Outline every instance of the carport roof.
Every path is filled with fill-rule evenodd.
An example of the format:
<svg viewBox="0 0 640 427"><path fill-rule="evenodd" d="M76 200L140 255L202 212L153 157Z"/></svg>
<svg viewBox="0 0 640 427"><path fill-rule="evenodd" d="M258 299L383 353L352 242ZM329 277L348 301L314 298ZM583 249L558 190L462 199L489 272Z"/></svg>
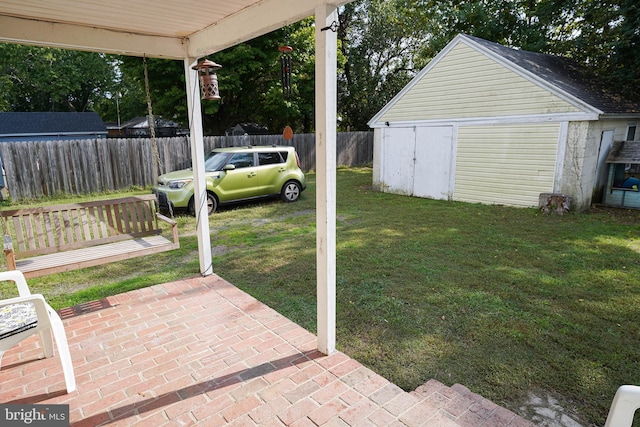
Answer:
<svg viewBox="0 0 640 427"><path fill-rule="evenodd" d="M316 8L325 5L337 7L353 0L211 0L206 2L194 0L114 0L107 1L101 0L0 0L0 42L40 45L136 56L162 57L176 59L199 58L264 34L315 14Z"/></svg>

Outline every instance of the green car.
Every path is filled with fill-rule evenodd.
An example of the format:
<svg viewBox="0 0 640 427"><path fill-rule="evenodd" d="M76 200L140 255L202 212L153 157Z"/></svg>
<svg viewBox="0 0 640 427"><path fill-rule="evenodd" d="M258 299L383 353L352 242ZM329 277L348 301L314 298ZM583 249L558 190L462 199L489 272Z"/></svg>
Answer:
<svg viewBox="0 0 640 427"><path fill-rule="evenodd" d="M211 214L217 210L218 206L233 202L280 196L284 202L296 202L306 187L305 175L300 168L298 155L293 147L285 146L246 146L214 149L205 159L205 170L208 214ZM151 191L158 196L159 207L163 210L187 209L190 213L195 214L193 172L191 168L168 173L160 176L157 184Z"/></svg>

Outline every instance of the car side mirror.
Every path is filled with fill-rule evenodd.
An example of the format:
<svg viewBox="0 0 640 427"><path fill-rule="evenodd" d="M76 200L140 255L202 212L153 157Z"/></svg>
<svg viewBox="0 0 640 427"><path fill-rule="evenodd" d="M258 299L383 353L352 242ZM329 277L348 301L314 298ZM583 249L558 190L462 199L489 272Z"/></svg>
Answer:
<svg viewBox="0 0 640 427"><path fill-rule="evenodd" d="M228 164L223 167L223 170L228 171L235 170L236 168L234 164Z"/></svg>

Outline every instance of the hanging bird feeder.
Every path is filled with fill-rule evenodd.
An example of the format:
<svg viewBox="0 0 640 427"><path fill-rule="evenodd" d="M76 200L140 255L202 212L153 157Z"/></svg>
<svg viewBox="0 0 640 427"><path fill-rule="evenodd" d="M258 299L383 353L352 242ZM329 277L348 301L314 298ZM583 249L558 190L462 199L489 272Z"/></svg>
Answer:
<svg viewBox="0 0 640 427"><path fill-rule="evenodd" d="M220 100L218 83L216 71L222 68L222 66L212 61L205 59L191 68L198 72L201 89L201 100Z"/></svg>

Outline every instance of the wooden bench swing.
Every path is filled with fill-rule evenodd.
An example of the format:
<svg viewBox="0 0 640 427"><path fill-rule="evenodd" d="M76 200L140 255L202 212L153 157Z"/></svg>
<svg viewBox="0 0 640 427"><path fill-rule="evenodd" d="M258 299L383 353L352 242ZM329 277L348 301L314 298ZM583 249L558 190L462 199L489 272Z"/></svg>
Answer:
<svg viewBox="0 0 640 427"><path fill-rule="evenodd" d="M84 268L180 248L176 221L156 212L155 195L141 195L115 199L23 209L0 211L5 223L4 251L6 256L8 270L20 270L26 278L42 276ZM171 235L168 239L162 235L162 229L158 225L158 220L168 223L171 227Z"/></svg>
<svg viewBox="0 0 640 427"><path fill-rule="evenodd" d="M176 222L156 211L156 195L141 195L115 199L13 210L0 211L5 226L4 247L8 270L19 270L27 278L69 271L172 250L180 247ZM151 118L150 131L155 161L160 167L160 160L156 143L146 58L144 57L144 76L148 111ZM162 228L157 224L159 220L171 225L171 235L168 239L162 235Z"/></svg>

